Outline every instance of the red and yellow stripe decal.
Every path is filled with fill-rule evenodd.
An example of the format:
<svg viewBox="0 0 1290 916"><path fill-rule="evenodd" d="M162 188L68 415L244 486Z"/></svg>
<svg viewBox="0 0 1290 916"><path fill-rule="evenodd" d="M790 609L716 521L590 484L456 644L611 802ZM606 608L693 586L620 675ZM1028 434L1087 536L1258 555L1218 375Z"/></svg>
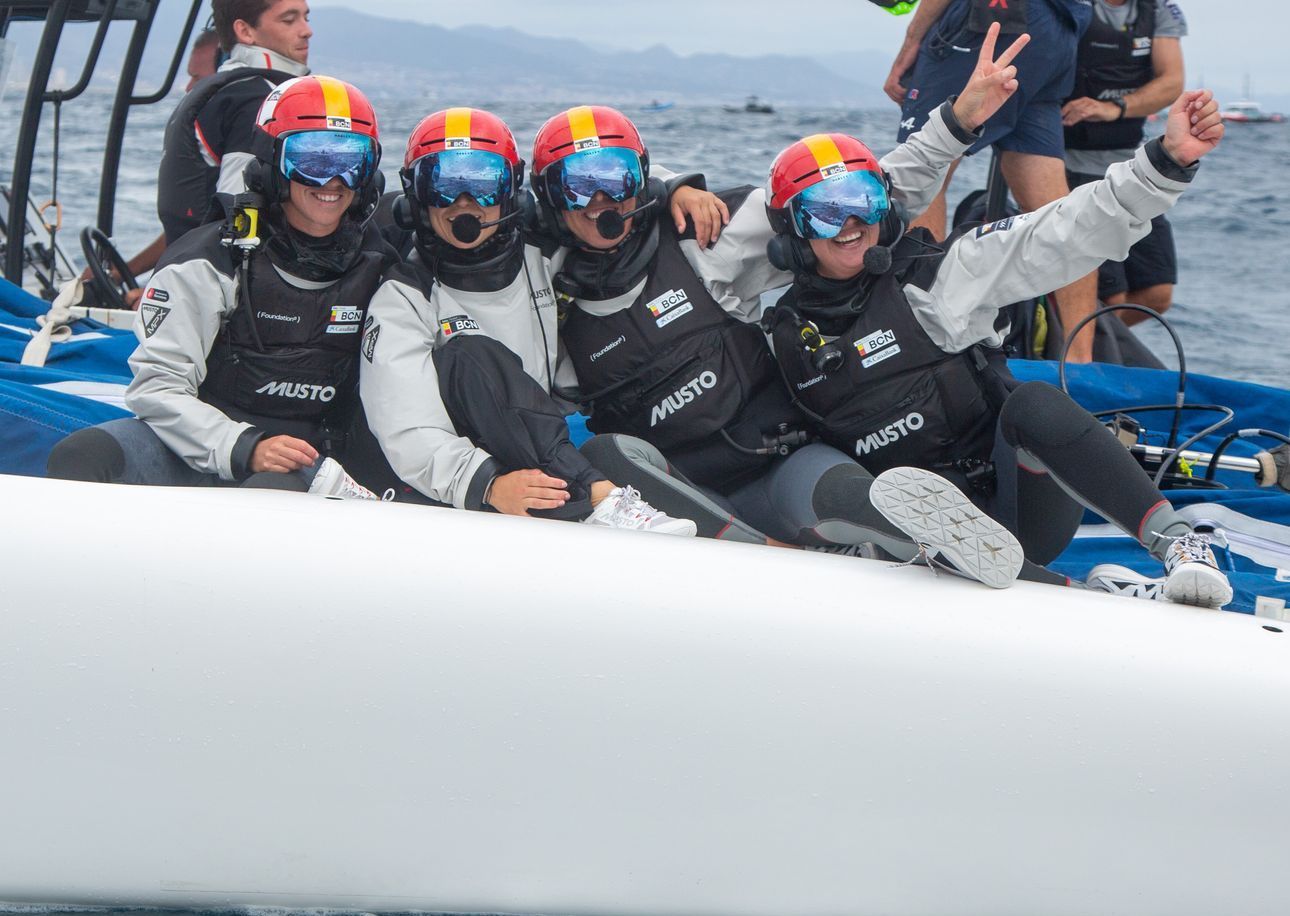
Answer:
<svg viewBox="0 0 1290 916"><path fill-rule="evenodd" d="M323 96L324 109L327 120L328 129L350 129L351 107L348 92L344 84L340 81L331 77L323 76L315 76Z"/></svg>
<svg viewBox="0 0 1290 916"><path fill-rule="evenodd" d="M445 115L444 137L446 145L451 140L463 139L469 141L471 134L471 109L465 107L449 108ZM458 145L453 145L449 148L463 148Z"/></svg>
<svg viewBox="0 0 1290 916"><path fill-rule="evenodd" d="M569 110L567 114L574 150L579 151L583 149L596 148L600 146L599 137L593 111L589 106L580 106Z"/></svg>
<svg viewBox="0 0 1290 916"><path fill-rule="evenodd" d="M836 167L841 165L845 171L844 158L836 144L830 136L825 134L817 134L805 138L801 141L808 149L814 158L821 175L825 177L835 174L840 170Z"/></svg>

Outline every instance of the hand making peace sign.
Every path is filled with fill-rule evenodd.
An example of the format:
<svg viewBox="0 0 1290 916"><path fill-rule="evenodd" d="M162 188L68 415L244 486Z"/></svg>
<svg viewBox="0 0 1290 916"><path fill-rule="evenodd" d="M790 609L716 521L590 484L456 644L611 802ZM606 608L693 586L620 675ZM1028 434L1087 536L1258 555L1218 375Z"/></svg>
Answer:
<svg viewBox="0 0 1290 916"><path fill-rule="evenodd" d="M1017 69L1011 62L1030 41L1030 34L1022 34L995 59L995 47L1000 28L998 23L992 23L983 41L976 68L953 106L954 112L961 125L967 129L974 131L1000 109L1018 88Z"/></svg>

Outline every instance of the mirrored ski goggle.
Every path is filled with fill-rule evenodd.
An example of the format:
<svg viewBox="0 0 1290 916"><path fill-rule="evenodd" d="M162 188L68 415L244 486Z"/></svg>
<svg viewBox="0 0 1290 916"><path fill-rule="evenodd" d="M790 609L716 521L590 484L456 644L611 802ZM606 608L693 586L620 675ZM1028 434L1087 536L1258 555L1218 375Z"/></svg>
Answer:
<svg viewBox="0 0 1290 916"><path fill-rule="evenodd" d="M502 155L490 151L469 149L465 150L450 150L424 156L412 164L413 192L421 206L442 208L450 206L463 194L470 195L482 208L500 204L510 194L513 179L511 166Z"/></svg>
<svg viewBox="0 0 1290 916"><path fill-rule="evenodd" d="M789 209L796 234L805 239L819 238L828 239L836 237L849 217L854 216L864 223L872 225L882 221L889 209L889 201L884 184L875 173L868 171L852 171L824 180L801 191L789 200Z"/></svg>
<svg viewBox="0 0 1290 916"><path fill-rule="evenodd" d="M597 192L604 192L613 202L621 202L638 194L644 184L642 163L636 152L627 148L607 147L575 153L551 165L546 173L551 200L562 202L566 210L581 209L587 207Z"/></svg>
<svg viewBox="0 0 1290 916"><path fill-rule="evenodd" d="M289 180L313 187L325 186L332 178L339 178L350 190L356 190L366 185L374 174L377 161L376 141L360 134L340 131L305 131L286 135L283 139L279 165L281 174Z"/></svg>

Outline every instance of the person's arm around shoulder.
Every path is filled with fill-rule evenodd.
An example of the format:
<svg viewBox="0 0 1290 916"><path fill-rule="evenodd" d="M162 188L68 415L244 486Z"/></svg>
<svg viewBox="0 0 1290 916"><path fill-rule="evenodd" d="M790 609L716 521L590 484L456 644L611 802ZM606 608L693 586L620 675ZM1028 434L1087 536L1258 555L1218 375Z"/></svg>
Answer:
<svg viewBox="0 0 1290 916"><path fill-rule="evenodd" d="M1210 91L1185 91L1172 106L1164 136L1150 141L1129 161L1112 165L1103 180L1086 184L1038 210L980 227L955 241L926 290L910 283L904 290L917 319L939 347L956 353L977 342L997 343L993 325L998 308L1058 288L1096 268L1103 260L1124 258L1131 246L1150 231L1151 219L1167 211L1189 185L1201 159L1220 142L1224 129Z"/></svg>
<svg viewBox="0 0 1290 916"><path fill-rule="evenodd" d="M234 309L234 280L206 259L198 258L164 265L153 277L135 325L140 344L128 361L134 375L125 395L126 406L153 429L164 443L193 469L232 481L246 475L251 452L259 436L251 424L237 422L198 398L198 391L207 374L206 358L226 317Z"/></svg>

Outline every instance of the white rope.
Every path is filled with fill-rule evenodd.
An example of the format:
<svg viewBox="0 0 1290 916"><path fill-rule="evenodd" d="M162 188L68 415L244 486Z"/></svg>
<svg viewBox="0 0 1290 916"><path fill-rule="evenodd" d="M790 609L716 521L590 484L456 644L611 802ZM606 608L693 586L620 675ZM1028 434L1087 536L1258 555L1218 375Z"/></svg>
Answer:
<svg viewBox="0 0 1290 916"><path fill-rule="evenodd" d="M83 298L83 283L78 277L64 283L60 289L48 312L36 319L40 329L25 348L20 365L43 367L53 343L66 341L72 337L71 322L76 319L71 310Z"/></svg>
<svg viewBox="0 0 1290 916"><path fill-rule="evenodd" d="M136 312L126 309L113 309L78 305L84 297L84 283L79 277L65 282L45 315L35 318L40 328L25 348L21 362L23 366L44 367L53 343L67 342L73 338L71 323L84 318L96 320L114 329L132 329L137 317Z"/></svg>

